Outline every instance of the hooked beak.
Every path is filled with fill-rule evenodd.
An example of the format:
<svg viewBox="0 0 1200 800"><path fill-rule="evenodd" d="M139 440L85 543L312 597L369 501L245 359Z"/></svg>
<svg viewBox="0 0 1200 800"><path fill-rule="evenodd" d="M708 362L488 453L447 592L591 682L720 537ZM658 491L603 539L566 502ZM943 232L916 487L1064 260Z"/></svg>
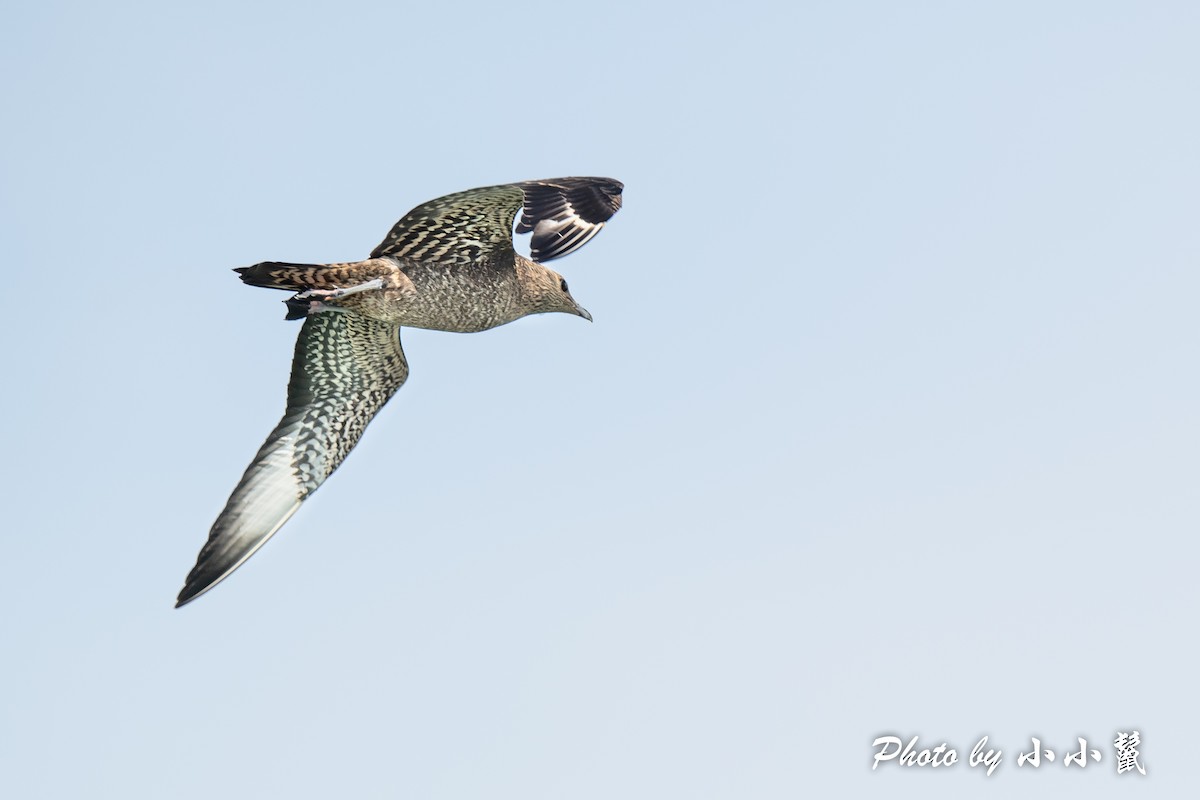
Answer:
<svg viewBox="0 0 1200 800"><path fill-rule="evenodd" d="M583 318L590 322L593 322L592 316L587 310L577 304L576 305L576 313Z"/></svg>

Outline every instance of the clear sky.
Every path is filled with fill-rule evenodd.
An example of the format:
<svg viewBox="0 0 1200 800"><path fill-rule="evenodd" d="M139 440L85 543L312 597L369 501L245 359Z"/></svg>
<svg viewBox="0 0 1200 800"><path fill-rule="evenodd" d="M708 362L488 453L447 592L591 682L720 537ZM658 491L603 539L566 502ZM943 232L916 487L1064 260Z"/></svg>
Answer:
<svg viewBox="0 0 1200 800"><path fill-rule="evenodd" d="M1 30L0 225L6 296L0 680L0 796L16 798L788 798L843 795L957 799L984 787L1000 796L1183 796L1195 780L1197 552L1200 391L1197 368L1200 9L1195 3L1005 2L985 3L11 3ZM411 376L345 464L265 548L224 584L182 610L171 606L218 510L281 411L296 325L283 320L282 294L243 286L230 269L265 260L324 261L361 259L414 204L472 186L563 175L607 175L626 182L625 207L592 243L555 264L596 322L549 314L476 335L406 331ZM886 733L958 749L951 769L871 767L872 740ZM1139 729L1148 777L1116 774L1112 738ZM983 734L1003 757L990 779L966 762ZM1104 759L1081 770L1060 761L1081 735ZM1036 735L1060 763L1017 769Z"/></svg>

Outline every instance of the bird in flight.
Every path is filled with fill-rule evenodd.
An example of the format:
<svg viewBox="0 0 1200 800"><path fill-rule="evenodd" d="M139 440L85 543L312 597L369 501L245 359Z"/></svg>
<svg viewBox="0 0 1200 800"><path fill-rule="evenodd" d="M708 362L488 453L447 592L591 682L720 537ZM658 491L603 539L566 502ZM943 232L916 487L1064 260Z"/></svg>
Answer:
<svg viewBox="0 0 1200 800"><path fill-rule="evenodd" d="M346 458L370 421L404 383L410 371L399 339L402 326L457 332L480 332L535 313L564 312L591 320L591 315L574 300L563 277L542 263L572 253L591 239L621 206L623 184L608 178L572 177L476 188L422 203L400 219L365 261L324 264L265 262L236 270L246 284L290 291L287 319L304 319L295 350L284 415L259 450L217 518L176 602L179 608L215 586L253 555ZM532 233L530 261L513 248L513 223L519 211L516 233Z"/></svg>

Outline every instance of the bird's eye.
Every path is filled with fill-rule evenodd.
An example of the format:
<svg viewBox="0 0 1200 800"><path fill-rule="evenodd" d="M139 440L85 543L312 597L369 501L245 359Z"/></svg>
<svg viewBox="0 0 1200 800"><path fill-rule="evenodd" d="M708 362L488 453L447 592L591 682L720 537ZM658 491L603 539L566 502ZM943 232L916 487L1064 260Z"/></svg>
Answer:
<svg viewBox="0 0 1200 800"><path fill-rule="evenodd" d="M568 286L566 280L561 278L560 283L560 287L563 293L568 293Z"/></svg>

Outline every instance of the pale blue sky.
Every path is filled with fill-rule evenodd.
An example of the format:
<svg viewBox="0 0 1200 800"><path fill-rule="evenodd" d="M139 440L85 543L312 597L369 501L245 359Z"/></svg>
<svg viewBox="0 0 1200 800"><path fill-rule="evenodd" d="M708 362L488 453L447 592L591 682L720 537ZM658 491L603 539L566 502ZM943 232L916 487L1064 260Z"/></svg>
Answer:
<svg viewBox="0 0 1200 800"><path fill-rule="evenodd" d="M6 580L0 585L0 796L27 798L788 798L844 794L956 799L985 785L999 796L1181 796L1194 781L1196 562L1200 386L1197 369L1200 11L1193 3L477 4L42 3L10 3L1 29L0 226L9 292L3 424ZM281 410L293 339L278 293L243 286L229 269L265 260L322 261L362 258L415 203L471 186L572 174L624 180L626 206L588 247L555 264L596 322L549 314L476 335L406 331L411 377L343 467L271 543L219 588L178 612L171 605L217 512ZM888 733L956 746L963 762L949 770L870 769L873 738ZM1085 735L1105 756L1085 770L1015 767L1033 735L1061 754ZM1149 777L1115 775L1111 738L1121 728L1140 728ZM984 733L1005 759L990 779L964 763Z"/></svg>

